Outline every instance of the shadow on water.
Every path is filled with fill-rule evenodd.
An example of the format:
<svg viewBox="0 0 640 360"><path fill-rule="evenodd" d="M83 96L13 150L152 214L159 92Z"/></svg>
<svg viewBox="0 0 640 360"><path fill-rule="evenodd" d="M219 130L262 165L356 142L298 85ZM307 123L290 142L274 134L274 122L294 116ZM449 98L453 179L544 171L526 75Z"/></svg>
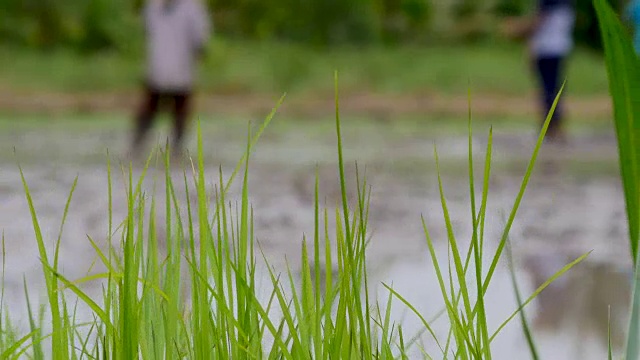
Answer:
<svg viewBox="0 0 640 360"><path fill-rule="evenodd" d="M534 330L540 332L549 332L560 331L574 334L577 339L593 338L601 347L606 348L609 322L609 307L611 312L611 325L612 345L617 349L622 348L626 329L628 312L631 293L631 273L607 264L587 262L581 266L577 267L555 282L537 298L537 307L532 324ZM536 287L543 283L551 274L570 259L565 258L546 256L529 256L524 259L523 266L531 279L532 285Z"/></svg>
<svg viewBox="0 0 640 360"><path fill-rule="evenodd" d="M611 328L613 349L621 349L623 345L630 297L630 274L609 265L587 262L574 268L541 293L525 310L542 359L606 359L609 306L611 310ZM409 301L428 319L433 318L443 306L436 280L430 261L394 264L382 274L376 275L376 279L391 285ZM525 256L516 257L516 272L522 294L525 299L555 272L573 259L561 256ZM497 328L518 306L514 296L507 270L503 268L497 272L485 300L488 314L490 331ZM522 333L520 322L516 317L491 344L496 359L512 359L518 354L528 354L527 345ZM416 334L422 332L418 318L399 302L394 300L393 319L401 321L406 334ZM446 339L448 324L445 317L436 321L435 326L439 339ZM438 353L429 337L423 334L422 339L432 355ZM379 293L379 301L385 302L386 293L383 289Z"/></svg>

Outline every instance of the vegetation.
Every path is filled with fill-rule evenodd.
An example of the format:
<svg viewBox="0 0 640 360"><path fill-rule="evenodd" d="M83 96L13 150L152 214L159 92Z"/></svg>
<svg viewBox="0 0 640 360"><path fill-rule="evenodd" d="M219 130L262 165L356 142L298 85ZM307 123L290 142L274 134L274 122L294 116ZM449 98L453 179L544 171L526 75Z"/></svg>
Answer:
<svg viewBox="0 0 640 360"><path fill-rule="evenodd" d="M610 91L614 106L614 119L618 142L620 170L624 190L628 222L631 253L635 266L631 307L625 359L640 359L640 261L638 261L638 251L640 239L640 105L636 100L640 94L640 61L633 48L631 41L612 8L603 0L594 0L597 12L605 51L610 84Z"/></svg>
<svg viewBox="0 0 640 360"><path fill-rule="evenodd" d="M406 358L416 350L426 358L491 359L491 343L515 316L555 279L586 258L586 253L567 265L524 300L514 286L520 306L497 328L489 330L484 297L505 249L508 255L509 233L532 173L552 114L547 116L495 252L489 253L484 233L491 171L493 131L489 131L483 174L478 191L474 171L471 118L469 122L469 175L471 239L457 239L451 224L436 149L434 153L448 246L447 261L439 258L425 220L421 221L445 306L441 312L449 318L450 330L445 338L437 337L425 315L420 313L387 283L389 300L384 308L369 298L366 253L369 236L367 223L370 190L365 177L358 175L353 183L346 180L338 96L336 88L336 137L341 203L336 210L320 208L318 182L315 187L314 227L309 237L303 237L301 249L302 273L298 279L289 268L282 274L268 265L267 274L272 287L265 302L257 293L258 260L260 256L253 230L253 211L249 202L248 180L251 156L257 141L275 114L275 108L255 134L249 134L246 152L227 181L220 171L216 187L209 189L204 168L202 138L199 133L197 157L190 174L185 171L178 182L171 177L169 151L151 154L139 179L133 179L132 168L122 170L127 179L127 218L112 219L112 165L107 161L109 205L108 249L104 250L91 237L87 238L107 271L79 279L66 279L59 271L58 249L63 236L64 215L55 251L47 250L26 179L22 177L46 283L47 302L37 314L28 306L30 333L20 335L12 328L10 312L4 308L0 311L0 359L13 359L25 356L42 360L49 343L53 359L212 358L267 358L271 359L328 358ZM603 36L620 151L621 174L625 190L632 255L637 254L640 226L639 151L640 127L634 100L638 95L638 60L620 22L604 0L595 0ZM419 318L434 348L422 347L389 316L392 301L403 303ZM634 297L625 359L640 359L640 262L635 261ZM165 204L157 205L155 193L146 193L142 185L153 160L164 165ZM95 319L87 324L76 321L76 305L68 300L72 294L90 309ZM187 199L187 210L182 212L175 188L183 185L188 193L195 186L196 202ZM82 290L82 284L99 280L103 286L103 297L95 300ZM235 205L228 190L237 175L242 176L241 194ZM166 240L158 236L157 211L165 212ZM61 205L66 215L77 181L72 185L67 203ZM336 277L328 270L322 280L321 266L338 268ZM536 357L535 343L527 331L531 352ZM336 232L329 232L329 219L335 217ZM50 319L51 331L44 331L45 318ZM525 317L521 316L524 330L528 329ZM25 282L25 296L29 299L28 286Z"/></svg>
<svg viewBox="0 0 640 360"><path fill-rule="evenodd" d="M315 224L312 237L303 239L301 252L303 268L301 278L297 279L289 269L282 275L268 266L272 289L267 302L261 302L256 290L257 261L247 183L250 156L256 141L272 118L273 112L248 144L246 154L227 182L222 175L215 189L206 189L201 137L193 180L198 198L196 203L187 202L187 213L181 212L169 170L169 156L165 156L166 253L161 252L157 232L155 195L144 193L142 185L146 170L137 181L128 175L128 217L118 224L109 211L108 250L104 251L89 237L107 272L71 281L59 273L57 251L47 252L27 183L23 177L43 266L49 303L46 308L52 321L51 333L45 335L42 329L43 320L30 315L31 333L20 337L11 330L9 314L5 315L0 335L4 358L14 358L27 353L42 359L44 341L51 341L54 358L65 359L83 355L102 359L145 358L208 358L212 353L215 358L342 358L350 356L369 358L405 356L418 345L409 340L415 334L403 334L401 324L395 324L388 313L393 299L415 309L388 285L389 299L385 309L369 298L366 255L369 190L365 178L356 178L355 204L350 202L344 171L340 117L336 112L336 124L342 205L335 212L321 208L316 183ZM508 235L522 198L543 138L541 134L496 252L488 258L491 265L485 270L484 226L491 165L491 132L489 138L480 202L476 204L470 127L469 172L473 237L469 242L455 238L442 185L440 187L452 262L441 266L426 225L423 221L426 238L438 278L451 328L447 339L437 338L424 314L416 313L437 345L427 356L473 358L491 356L491 342L514 316L555 278L586 257L582 256L564 268L536 291L497 329L488 329L483 299L508 240ZM96 319L88 324L77 324L71 304L66 301L71 292L91 309ZM240 202L237 207L229 207L228 188L241 166L245 168ZM103 281L103 299L91 299L80 287L88 281ZM336 263L338 276L334 279L329 270L322 282L320 263L331 268ZM328 233L329 216L336 216L336 234ZM188 177L185 172L183 181L188 193ZM210 208L209 197L214 196L215 204ZM188 295L181 292L185 285L190 289ZM187 283L180 274L185 267ZM65 210L71 201L74 183ZM120 240L114 236L122 229ZM308 259L308 246L313 255Z"/></svg>
<svg viewBox="0 0 640 360"><path fill-rule="evenodd" d="M345 46L322 51L306 45L228 41L218 39L211 43L207 58L199 70L198 89L206 93L215 93L224 95L279 94L286 92L292 96L330 97L333 91L329 75L336 69L342 74L341 85L344 94L355 93L409 94L419 96L465 94L469 87L482 96L519 95L528 96L536 89L535 78L526 61L524 47L498 42L490 44L459 46L448 45L428 47L406 46L394 48L372 47L361 49ZM7 90L20 93L64 92L77 93L137 91L140 85L143 64L140 55L125 56L114 52L89 56L79 55L69 51L57 50L45 56L32 50L0 46L0 91ZM607 76L601 56L579 48L573 55L569 67L567 93L578 96L607 95Z"/></svg>
<svg viewBox="0 0 640 360"><path fill-rule="evenodd" d="M455 39L461 41L491 38L496 34L495 20L505 15L520 15L528 13L535 3L531 0L458 0L440 1L418 0L274 0L270 1L252 0L206 0L209 10L213 14L216 32L224 36L255 40L288 40L320 45L351 44L370 44L423 43L445 38L449 41ZM50 0L5 0L0 5L0 38L10 43L43 49L49 49L61 46L84 52L91 52L109 49L128 51L139 41L140 27L138 15L144 0L129 1L121 0L94 0L90 1L72 0L62 2ZM577 0L579 15L576 34L582 43L598 46L595 17L589 0ZM611 0L619 10L624 0Z"/></svg>

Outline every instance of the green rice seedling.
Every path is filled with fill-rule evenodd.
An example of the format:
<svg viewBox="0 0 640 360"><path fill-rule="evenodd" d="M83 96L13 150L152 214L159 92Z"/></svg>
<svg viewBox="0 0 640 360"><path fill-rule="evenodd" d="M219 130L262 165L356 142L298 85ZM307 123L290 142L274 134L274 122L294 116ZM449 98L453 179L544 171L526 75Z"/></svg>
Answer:
<svg viewBox="0 0 640 360"><path fill-rule="evenodd" d="M607 334L608 340L607 338L608 356L608 360L612 360L613 358L613 352L611 340L611 309L609 306L608 313L608 329Z"/></svg>
<svg viewBox="0 0 640 360"><path fill-rule="evenodd" d="M34 359L39 360L45 359L40 341L41 336L41 331L36 325L31 307L30 300L27 288L26 279L27 278L23 278L23 282L26 302L27 306L29 322L30 330L33 335L32 341L33 353Z"/></svg>
<svg viewBox="0 0 640 360"><path fill-rule="evenodd" d="M2 359L7 358L17 351L22 344L28 342L30 337L35 337L37 332L32 329L28 337L24 337L19 340L9 315L9 311L5 309L4 302L5 288L0 289L0 354ZM4 284L5 275L6 253L4 234L3 232L2 243L2 258L3 262L2 271L2 283Z"/></svg>
<svg viewBox="0 0 640 360"><path fill-rule="evenodd" d="M384 314L369 300L366 266L367 220L370 195L366 181L357 175L357 201L352 211L347 200L347 186L344 175L344 166L339 111L336 115L336 129L338 141L338 161L342 211L335 209L336 226L335 239L336 251L330 246L329 217L328 209L321 211L319 204L319 184L316 176L315 192L313 250L313 267L309 258L307 238L302 239L302 277L297 285L290 269L287 269L288 289L276 285L276 298L283 316L283 323L291 345L282 356L286 357L290 354L294 359L303 358L394 358L392 351L395 347L392 338L396 332L391 323L389 302ZM321 281L320 266L323 249L325 267L331 267L335 257L338 277L334 282L330 269L326 271L324 289ZM270 268L270 276L273 283L280 285L278 275ZM320 228L324 228L324 247L321 243ZM282 333L279 328L273 335L277 336ZM271 352L270 358L275 357L275 353Z"/></svg>
<svg viewBox="0 0 640 360"><path fill-rule="evenodd" d="M44 274L52 320L52 355L54 359L66 359L70 358L69 347L69 340L63 326L64 319L60 307L60 295L58 291L58 283L55 277L52 273L56 273L57 269L54 264L52 271L47 271L51 266L49 262L45 244L38 221L32 198L22 170L20 171L33 223L36 240L38 244L38 248L41 261L45 270Z"/></svg>
<svg viewBox="0 0 640 360"><path fill-rule="evenodd" d="M367 272L368 221L371 191L365 175L356 164L355 187L350 191L346 176L336 73L336 117L337 159L341 200L336 209L321 206L318 175L315 181L312 236L301 236L301 275L297 277L288 265L284 270L274 268L256 241L253 209L249 201L249 173L251 156L257 141L274 116L277 106L254 135L249 131L246 152L226 181L220 169L214 186L205 172L202 133L198 125L197 153L189 169L184 169L178 182L172 176L169 149L151 154L136 179L132 165L122 169L127 212L120 223L113 219L113 188L111 162L107 159L108 230L105 250L89 235L89 241L105 271L71 281L59 272L59 249L63 227L76 182L69 193L53 257L50 262L26 178L22 177L47 285L47 308L52 320L52 333L44 335L42 316L37 323L29 310L30 333L21 338L11 332L8 317L0 318L1 357L11 359L27 354L36 359L44 357L43 342L51 341L53 359L323 359L406 359L418 349L425 358L491 359L491 343L504 327L553 280L584 259L586 254L566 266L519 304L513 314L496 329L489 329L484 298L508 239L509 232L533 169L544 131L536 147L496 251L490 259L490 268L483 269L486 218L493 133L489 132L479 208L476 203L471 124L469 116L469 176L471 203L472 238L468 249L463 249L453 230L436 150L439 190L446 229L450 261L440 264L425 220L422 224L450 325L447 339L439 339L428 320L390 285L384 284L388 292L385 307L370 297L371 289ZM402 327L391 316L393 300L399 300L418 316L426 334L434 338L439 352L436 357L419 344L420 334L406 342ZM164 165L164 205L156 197L158 178L153 178L152 190L148 192L145 185L155 159L156 166ZM66 300L70 293L91 310L94 321L80 323L77 317L78 302L73 307ZM98 280L102 288L102 298L95 299L82 289L82 284ZM229 188L238 174L241 180L240 192L234 197ZM259 292L261 274L268 278L266 295ZM159 214L164 211L164 238L161 237ZM260 254L267 268L261 273L256 251ZM182 188L187 200L180 200Z"/></svg>
<svg viewBox="0 0 640 360"><path fill-rule="evenodd" d="M625 28L607 2L599 0L594 0L594 5L597 11L599 23L605 49L605 57L609 80L609 88L613 104L614 122L618 143L620 168L626 204L631 251L634 261L637 255L640 230L640 103L638 96L640 96L640 62L634 51L632 43Z"/></svg>
<svg viewBox="0 0 640 360"><path fill-rule="evenodd" d="M489 332L484 298L508 241L509 233L522 200L529 180L532 175L536 159L560 94L559 94L545 122L527 167L517 196L504 228L496 250L492 256L488 272L483 269L485 233L484 233L488 196L492 149L492 130L489 131L482 188L480 207L476 207L471 118L469 113L469 177L471 205L472 236L468 250L465 255L459 247L459 242L454 233L443 186L437 150L434 149L438 182L445 226L447 231L447 240L449 260L446 265L448 270L448 280L444 274L443 267L437 257L435 247L426 223L423 217L423 227L429 250L451 327L444 348L440 345L442 341L430 330L432 336L439 347L443 358L458 358L467 359L474 358L491 359L491 343L504 327L516 316L542 291L554 280L587 257L588 253L583 255L564 267L534 291L531 296L522 302L516 287L518 298L518 308L493 332ZM397 297L417 314L426 328L430 329L429 325L419 313L398 294L394 292ZM532 356L537 357L531 335L527 331L526 322L523 321L525 333L530 342ZM468 280L468 270L472 259L474 270L471 274L472 278ZM471 286L475 286L476 292L472 297Z"/></svg>
<svg viewBox="0 0 640 360"><path fill-rule="evenodd" d="M605 50L605 57L609 80L609 89L613 104L615 128L618 142L620 170L626 205L631 253L635 265L633 281L633 290L626 347L626 359L640 359L640 261L638 261L638 243L640 239L640 104L639 100L640 92L640 62L634 51L632 43L624 27L613 10L606 1L594 0L595 7Z"/></svg>

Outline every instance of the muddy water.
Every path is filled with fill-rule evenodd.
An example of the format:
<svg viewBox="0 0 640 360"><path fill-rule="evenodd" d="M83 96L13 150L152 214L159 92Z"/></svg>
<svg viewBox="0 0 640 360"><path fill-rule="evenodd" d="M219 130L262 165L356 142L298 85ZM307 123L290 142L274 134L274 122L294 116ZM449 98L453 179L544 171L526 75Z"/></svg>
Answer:
<svg viewBox="0 0 640 360"><path fill-rule="evenodd" d="M526 297L563 265L593 249L589 258L542 293L526 310L543 359L604 359L609 306L614 346L621 348L629 299L629 255L622 194L617 171L615 139L611 133L595 134L580 130L566 146L544 146L511 233L516 272L522 292ZM437 143L448 206L456 237L465 245L470 238L469 184L466 171L467 139L463 132L441 131L428 125L366 124L353 120L344 124L347 175L351 190L355 190L355 159L372 187L370 225L372 239L368 254L371 282L392 284L429 319L441 309L442 303L419 216L423 215L439 251L441 264L447 260L446 235L433 158L433 143ZM127 140L124 123L116 121L110 125L73 123L10 126L0 137L0 223L5 235L5 304L13 314L24 314L23 277L28 281L34 303L42 296L43 283L37 249L16 161L23 166L46 241L51 244L57 236L66 198L76 175L80 175L62 238L61 271L72 280L86 275L95 260L94 252L86 238L87 233L103 247L108 229L105 154L108 147L116 164ZM250 175L250 197L255 213L256 236L272 265L282 269L286 258L293 269L300 269L299 256L302 236L313 232L313 187L316 168L319 175L322 200L330 209L339 202L334 136L329 122L302 124L287 122L267 131L254 155ZM496 129L486 235L487 252L494 250L518 190L533 143L533 134ZM213 122L203 127L208 178L216 179L218 164L229 175L245 146L244 127ZM490 329L495 329L517 308L505 260L497 270L487 300ZM526 345L517 317L494 341L495 359L523 358ZM126 215L122 175L114 170L114 220L120 220ZM418 333L421 327L415 316L397 303L393 308L394 319L403 323L405 334ZM486 138L474 137L478 177L481 173ZM439 336L445 339L447 325L443 318L434 323ZM433 341L423 335L424 345L437 357ZM99 285L87 285L88 292L99 296ZM387 293L378 285L379 300L384 303ZM27 325L23 316L15 315L19 327ZM144 185L150 190L154 187L151 180ZM162 189L157 200L162 205Z"/></svg>

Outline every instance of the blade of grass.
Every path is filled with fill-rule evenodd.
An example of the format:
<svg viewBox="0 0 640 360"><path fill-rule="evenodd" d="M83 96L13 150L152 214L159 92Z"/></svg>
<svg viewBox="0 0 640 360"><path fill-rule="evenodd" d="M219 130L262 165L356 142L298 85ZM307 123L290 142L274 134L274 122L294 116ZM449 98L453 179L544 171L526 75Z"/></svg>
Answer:
<svg viewBox="0 0 640 360"><path fill-rule="evenodd" d="M472 237L470 246L464 268L463 276L465 276L471 255L473 255L475 268L475 276L477 292L476 300L478 305L478 320L476 323L477 342L475 346L479 349L484 349L483 357L486 359L491 359L490 347L482 344L488 344L488 331L485 312L484 297L482 291L482 248L479 238L482 236L478 234L479 216L482 216L482 211L486 203L481 203L480 215L476 211L474 164L473 159L473 136L471 104L471 92L469 89L468 96L468 156L469 176L470 198L472 226ZM470 323L473 323L474 315L470 314ZM488 148L491 146L491 135L489 135ZM489 150L486 154L490 156ZM484 195L482 200L485 200Z"/></svg>
<svg viewBox="0 0 640 360"><path fill-rule="evenodd" d="M529 162L518 193L504 229L497 249L494 255L483 285L483 292L486 293L507 241L507 238L513 224L516 215L525 193L527 186L535 165L539 151L545 138L546 133L560 98L563 92L565 84L563 84L559 91L549 112L548 113Z"/></svg>
<svg viewBox="0 0 640 360"><path fill-rule="evenodd" d="M611 339L611 308L609 305L608 310L608 319L607 336L608 356L608 360L613 360L612 344Z"/></svg>
<svg viewBox="0 0 640 360"><path fill-rule="evenodd" d="M223 189L224 193L228 192L228 191L235 177L245 163L247 158L261 136L264 131L270 123L275 116L278 110L282 105L287 94L284 94L278 101L270 113L265 119L265 120L256 133L253 137L251 141L248 145L248 150L242 157L238 162L235 168Z"/></svg>
<svg viewBox="0 0 640 360"><path fill-rule="evenodd" d="M640 357L640 268L638 258L640 235L640 104L637 99L640 94L640 61L635 53L632 43L625 28L610 5L604 0L594 0L594 5L604 47L605 59L609 82L609 91L613 102L614 122L618 144L619 161L626 206L631 254L635 264L633 286L626 347L626 359L636 359Z"/></svg>
<svg viewBox="0 0 640 360"><path fill-rule="evenodd" d="M528 345L532 360L537 360L540 358L538 354L537 348L531 332L529 324L526 317L520 291L518 285L513 262L513 256L511 247L511 243L509 240L506 247L506 253L508 261L508 266L512 283L513 288L518 306L518 307L522 309L519 313L520 318L523 332Z"/></svg>
<svg viewBox="0 0 640 360"><path fill-rule="evenodd" d="M34 320L27 286L26 279L27 278L23 277L23 285L24 291L27 307L28 315L30 330L33 335L32 342L34 360L44 360L44 354L42 349L42 345L39 340L41 333L40 329L36 327L36 324Z"/></svg>
<svg viewBox="0 0 640 360"><path fill-rule="evenodd" d="M52 340L53 358L59 358L66 359L70 357L68 346L69 342L63 329L62 319L60 310L58 294L56 290L57 287L55 278L45 268L44 274L47 290L49 304L52 317L52 330L54 335ZM36 238L39 253L41 260L45 267L49 267L49 262L44 241L35 208L29 188L21 166L19 167L22 183L29 207L33 228Z"/></svg>
<svg viewBox="0 0 640 360"><path fill-rule="evenodd" d="M26 343L31 339L32 339L35 334L35 332L30 332L30 333L24 336L18 340L13 343L12 346L3 351L0 355L0 359L15 359L18 357L13 355ZM38 331L37 329L36 332Z"/></svg>
<svg viewBox="0 0 640 360"><path fill-rule="evenodd" d="M113 331L113 326L109 318L106 317L106 314L102 308L85 293L74 284L62 275L58 273L51 267L45 264L44 265L45 269L57 279L61 281L66 287L72 291L89 306L92 310L101 320L106 326L108 330Z"/></svg>
<svg viewBox="0 0 640 360"><path fill-rule="evenodd" d="M314 351L316 359L322 359L323 354L322 321L321 279L320 250L320 227L319 180L318 167L316 163L315 173L314 196L314 242L313 246L314 250L314 293L315 297L314 312L316 313L313 325ZM325 264L325 272L330 272L332 264Z"/></svg>
<svg viewBox="0 0 640 360"><path fill-rule="evenodd" d="M342 142L340 114L339 108L338 75L337 70L334 74L335 88L335 107L336 129L337 143L338 155L339 175L341 195L344 221L346 236L347 239L352 239L349 226L350 223L349 218L349 211L348 206L345 179L345 175L343 155L343 147Z"/></svg>
<svg viewBox="0 0 640 360"><path fill-rule="evenodd" d="M53 268L56 269L58 268L59 255L59 251L64 227L68 213L71 201L73 197L73 194L76 188L78 180L78 176L76 176L72 185L64 208L63 215L60 226L59 231L58 237L56 243Z"/></svg>
<svg viewBox="0 0 640 360"><path fill-rule="evenodd" d="M427 330L436 343L436 344L441 351L444 356L445 351L441 345L435 332L431 326L418 310L407 300L389 286L383 283L382 285L391 293L409 308L420 320L422 324Z"/></svg>
<svg viewBox="0 0 640 360"><path fill-rule="evenodd" d="M489 339L491 343L494 339L507 324L524 309L525 306L527 305L535 298L554 281L576 265L586 259L591 253L591 251L579 257L559 270L535 290L530 297L519 306L517 310L512 313L497 329L492 335Z"/></svg>
<svg viewBox="0 0 640 360"><path fill-rule="evenodd" d="M627 31L607 1L601 0L594 0L594 4L604 47L605 61L608 74L610 92L613 102L614 122L618 143L620 168L625 197L631 249L631 253L635 262L638 252L638 242L640 238L640 104L638 100L640 95L640 62L635 52L630 38Z"/></svg>
<svg viewBox="0 0 640 360"><path fill-rule="evenodd" d="M440 168L438 153L434 146L434 153L436 165L440 197L448 238L449 244L453 258L453 262L455 267L455 271L462 296L463 303L466 314L471 314L471 307L469 294L461 257L457 245L457 241L454 235L452 224L448 209L447 202L445 198L443 185Z"/></svg>

